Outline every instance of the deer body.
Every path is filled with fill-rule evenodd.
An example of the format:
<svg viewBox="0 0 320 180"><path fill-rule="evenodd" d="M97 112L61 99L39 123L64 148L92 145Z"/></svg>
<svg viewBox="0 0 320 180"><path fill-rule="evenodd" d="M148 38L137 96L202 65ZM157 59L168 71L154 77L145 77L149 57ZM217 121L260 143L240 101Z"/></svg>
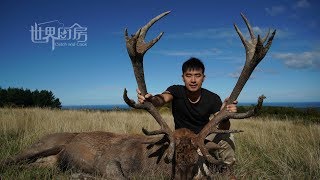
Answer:
<svg viewBox="0 0 320 180"><path fill-rule="evenodd" d="M32 163L37 166L50 166L55 165L64 170L71 169L91 174L101 175L102 177L119 179L124 178L126 179L137 174L141 175L142 173L149 174L157 172L163 176L171 176L171 165L158 160L156 157L152 157L148 158L148 154L152 153L156 151L156 147L148 149L146 142L155 139L153 138L141 135L118 134L107 132L83 132L81 133L56 133L45 136L25 150L19 154L3 161L1 165L8 165L14 163L25 162ZM161 150L155 153L161 157ZM40 159L43 157L52 157L50 158Z"/></svg>

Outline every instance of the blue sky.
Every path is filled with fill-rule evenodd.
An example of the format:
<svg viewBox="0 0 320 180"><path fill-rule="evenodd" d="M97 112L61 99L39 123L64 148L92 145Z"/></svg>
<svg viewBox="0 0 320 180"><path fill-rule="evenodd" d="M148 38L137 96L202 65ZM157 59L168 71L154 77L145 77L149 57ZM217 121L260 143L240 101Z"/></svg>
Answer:
<svg viewBox="0 0 320 180"><path fill-rule="evenodd" d="M2 24L0 30L0 84L1 88L16 87L21 87L33 90L38 89L51 90L59 98L63 105L118 104L123 104L122 96L123 88L127 88L131 97L135 99L136 84L130 60L126 51L123 33L125 28L132 34L151 19L161 13L170 10L171 13L156 23L148 32L147 41L164 31L162 39L144 56L146 81L149 92L155 94L160 93L173 84L182 84L181 71L181 64L190 57L196 57L202 60L206 67L206 78L203 87L219 94L223 99L229 95L234 85L245 60L245 54L243 46L233 26L235 22L244 34L248 34L244 23L240 16L241 12L245 14L256 32L263 36L269 28L278 30L272 46L267 55L254 72L239 97L239 102L255 102L259 95L264 94L267 98L266 102L295 102L320 101L320 40L319 35L320 17L317 12L319 8L319 1L313 0L280 0L258 1L250 0L245 2L236 0L214 1L210 0L196 1L145 1L141 0L129 1L120 0L114 1L60 1L29 1L3 0L0 6L0 20ZM57 46L52 50L52 42L44 43L34 43L31 39L31 26L51 21L70 27L76 23L86 28L86 46ZM57 40L56 42L66 43L75 42L75 40ZM52 24L46 23L42 26L51 28Z"/></svg>

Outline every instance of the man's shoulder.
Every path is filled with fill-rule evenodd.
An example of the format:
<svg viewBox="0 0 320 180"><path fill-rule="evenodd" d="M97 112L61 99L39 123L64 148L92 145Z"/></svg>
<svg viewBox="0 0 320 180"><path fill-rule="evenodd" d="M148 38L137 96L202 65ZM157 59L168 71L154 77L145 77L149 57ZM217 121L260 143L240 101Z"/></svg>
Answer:
<svg viewBox="0 0 320 180"><path fill-rule="evenodd" d="M170 91L168 92L180 90L184 89L184 86L182 85L172 85L168 87L166 91Z"/></svg>
<svg viewBox="0 0 320 180"><path fill-rule="evenodd" d="M204 95L209 97L218 98L220 99L220 96L217 94L211 91L204 88L202 88L202 91Z"/></svg>
<svg viewBox="0 0 320 180"><path fill-rule="evenodd" d="M180 85L172 85L168 87L162 94L170 94L175 97L182 97L183 95L184 90L184 86Z"/></svg>
<svg viewBox="0 0 320 180"><path fill-rule="evenodd" d="M169 89L170 87L177 88L184 88L184 86L183 85L179 85L175 84L170 86L169 85Z"/></svg>

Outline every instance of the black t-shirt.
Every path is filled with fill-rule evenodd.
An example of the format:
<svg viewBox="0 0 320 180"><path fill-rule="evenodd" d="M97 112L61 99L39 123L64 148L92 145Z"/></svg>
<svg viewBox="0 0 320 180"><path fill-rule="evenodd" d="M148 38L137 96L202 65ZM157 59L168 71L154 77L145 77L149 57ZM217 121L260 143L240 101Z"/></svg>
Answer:
<svg viewBox="0 0 320 180"><path fill-rule="evenodd" d="M216 94L203 88L201 90L201 97L198 102L194 104L189 101L187 95L187 90L185 86L179 85L175 85L168 87L166 91L170 92L173 97L172 106L172 113L174 118L175 128L176 129L182 128L186 128L191 130L196 133L199 133L204 126L209 122L209 116L219 111L222 104L220 97Z"/></svg>

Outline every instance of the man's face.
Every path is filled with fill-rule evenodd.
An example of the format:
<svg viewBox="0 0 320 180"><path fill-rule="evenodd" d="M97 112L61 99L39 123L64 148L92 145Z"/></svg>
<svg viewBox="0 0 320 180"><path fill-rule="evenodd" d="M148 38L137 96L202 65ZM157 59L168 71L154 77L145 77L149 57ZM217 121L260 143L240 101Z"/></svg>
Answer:
<svg viewBox="0 0 320 180"><path fill-rule="evenodd" d="M183 73L182 77L186 87L190 92L194 92L198 91L201 87L204 80L205 76L202 71L202 69L190 69Z"/></svg>

